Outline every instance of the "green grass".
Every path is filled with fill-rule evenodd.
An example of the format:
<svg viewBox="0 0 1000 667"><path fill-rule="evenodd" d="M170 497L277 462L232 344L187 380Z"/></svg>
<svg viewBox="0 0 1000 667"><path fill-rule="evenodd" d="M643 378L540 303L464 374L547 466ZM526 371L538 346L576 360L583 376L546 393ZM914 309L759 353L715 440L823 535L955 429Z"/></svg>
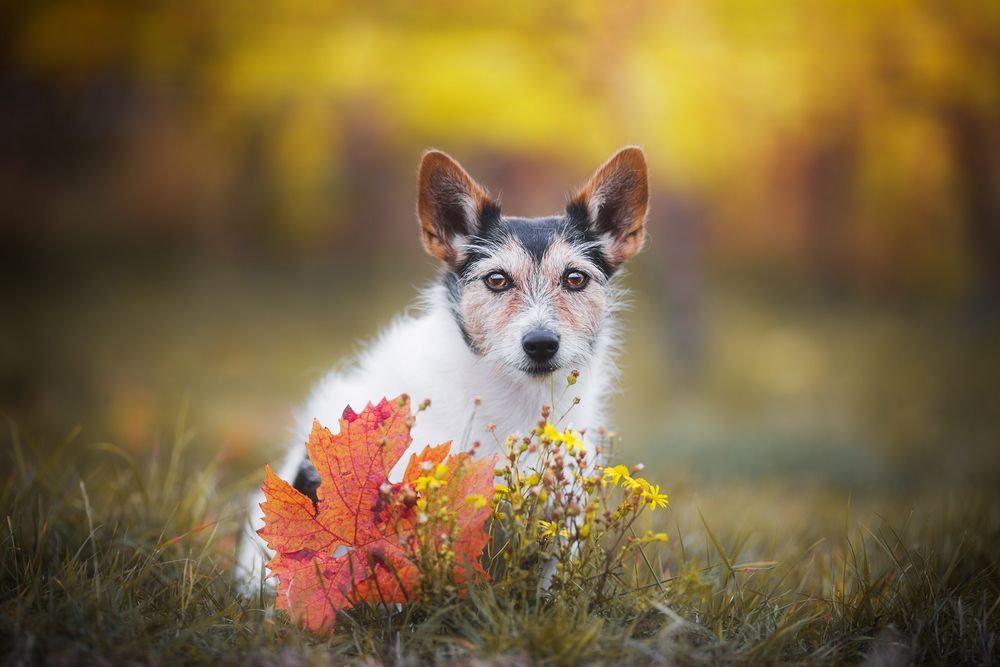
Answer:
<svg viewBox="0 0 1000 667"><path fill-rule="evenodd" d="M253 482L228 478L180 422L172 441L142 461L109 444L88 445L73 436L57 446L37 445L11 425L0 463L6 473L0 493L3 556L0 565L0 647L5 664L238 664L242 665L369 664L545 664L696 664L726 662L857 663L871 656L889 664L991 664L1000 659L1000 508L986 491L943 498L925 494L906 502L870 496L840 503L836 496L802 492L791 505L786 489L732 484L707 490L694 481L679 479L671 488L672 509L654 516L667 518L671 541L653 556L653 569L664 573L662 580L596 606L567 589L554 596L502 594L488 585L433 609L413 604L393 613L377 607L361 607L343 616L333 636L311 637L289 624L264 593L254 600L241 600L229 579L242 512L242 496Z"/></svg>
<svg viewBox="0 0 1000 667"><path fill-rule="evenodd" d="M630 279L638 304L627 314L629 337L622 363L625 390L614 410L625 460L646 462L645 476L669 490L672 508L655 512L648 527L671 535L651 562L667 581L592 609L572 594L515 607L489 587L431 610L415 606L396 614L362 608L343 618L334 637L314 638L295 629L264 599L242 601L229 581L245 497L288 432L289 412L323 371L410 298L401 285L423 280L401 272L376 274L182 270L170 275L130 273L0 288L14 306L0 332L0 411L17 418L0 436L0 664L190 664L291 665L357 661L448 664L481 658L488 664L793 662L858 663L875 654L892 663L997 663L1000 607L1000 494L994 488L1000 467L1000 413L995 408L1000 349L996 325L973 327L946 308L912 307L882 300L830 303L809 296L714 284L707 296L706 366L693 384L673 380L657 293L659 276L640 256ZM172 425L185 395L196 434ZM86 426L74 439L51 439L79 420ZM376 285L375 294L358 292L357 284Z"/></svg>

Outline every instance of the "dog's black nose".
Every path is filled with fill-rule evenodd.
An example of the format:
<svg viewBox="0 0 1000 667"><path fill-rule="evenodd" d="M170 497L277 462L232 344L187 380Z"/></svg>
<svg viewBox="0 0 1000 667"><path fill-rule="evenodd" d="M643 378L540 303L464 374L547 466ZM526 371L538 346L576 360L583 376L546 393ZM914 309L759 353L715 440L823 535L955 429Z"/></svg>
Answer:
<svg viewBox="0 0 1000 667"><path fill-rule="evenodd" d="M559 346L559 336L551 331L543 329L537 329L528 332L522 339L522 346L528 357L535 361L544 362L553 358L558 350Z"/></svg>

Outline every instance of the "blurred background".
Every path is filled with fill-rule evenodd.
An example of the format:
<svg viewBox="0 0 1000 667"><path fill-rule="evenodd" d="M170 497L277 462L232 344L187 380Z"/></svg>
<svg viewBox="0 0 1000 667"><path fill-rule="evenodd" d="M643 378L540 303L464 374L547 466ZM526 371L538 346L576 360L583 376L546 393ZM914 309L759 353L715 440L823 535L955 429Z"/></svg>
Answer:
<svg viewBox="0 0 1000 667"><path fill-rule="evenodd" d="M466 1L349 3L48 0L5 5L0 18L0 411L40 441L57 444L79 423L83 442L108 440L143 456L169 436L183 413L207 456L220 456L238 471L255 472L285 444L293 411L321 374L404 308L437 269L420 247L414 213L416 165L423 148L442 147L502 198L508 214L543 215L561 209L567 193L622 144L643 145L653 177L649 245L624 278L632 293L614 421L626 461L644 460L684 505L770 493L776 499L889 493L901 499L926 489L990 488L1000 479L1000 57L1000 4L985 2L507 2L494 7Z"/></svg>

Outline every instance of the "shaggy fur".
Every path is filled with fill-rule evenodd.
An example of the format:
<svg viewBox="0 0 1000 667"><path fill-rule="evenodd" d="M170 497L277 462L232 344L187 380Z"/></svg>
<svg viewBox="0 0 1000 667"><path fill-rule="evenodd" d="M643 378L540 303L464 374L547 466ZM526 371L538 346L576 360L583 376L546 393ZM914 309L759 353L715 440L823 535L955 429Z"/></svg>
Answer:
<svg viewBox="0 0 1000 667"><path fill-rule="evenodd" d="M564 376L574 369L580 370L579 381L568 390L563 406L578 397L568 425L580 430L593 430L605 423L605 406L615 382L616 310L623 300L613 284L621 263L639 251L644 239L647 205L646 164L641 150L627 147L612 157L570 201L564 214L533 219L504 217L497 202L452 159L437 150L424 154L418 179L418 212L425 249L443 262L439 280L423 294L418 315L399 317L347 367L335 369L322 379L299 414L292 440L295 444L277 474L314 499L319 480L304 450L313 419L334 428L347 404L359 411L367 402L408 392L415 402L431 398L432 408L420 415L413 430L413 450L453 439L456 451L479 439L489 455L497 444L486 425L495 424L497 434L526 433L538 423L540 406L551 402L552 373L561 390ZM240 574L251 591L257 584L268 551L255 532L262 526L259 491L250 501L250 524L239 555ZM559 347L550 357L530 356L526 342L529 332L542 332ZM409 451L389 474L392 482L401 479Z"/></svg>

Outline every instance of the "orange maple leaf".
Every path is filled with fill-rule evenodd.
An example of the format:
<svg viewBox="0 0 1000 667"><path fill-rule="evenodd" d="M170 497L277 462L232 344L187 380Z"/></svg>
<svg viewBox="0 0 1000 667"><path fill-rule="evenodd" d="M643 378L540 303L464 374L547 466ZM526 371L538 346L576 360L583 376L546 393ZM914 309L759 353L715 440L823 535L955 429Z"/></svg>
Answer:
<svg viewBox="0 0 1000 667"><path fill-rule="evenodd" d="M413 420L407 395L395 399L368 406L359 414L346 407L336 435L315 421L306 450L320 477L316 504L266 467L264 487L264 527L258 531L276 553L267 566L278 579L276 607L287 609L292 617L313 631L333 627L337 612L362 601L387 603L412 601L417 598L422 574L416 556L420 548L416 527L422 518L417 508L424 493L416 490L418 480L430 470L438 469L443 505L451 522L450 548L454 555L454 580L463 585L469 576L486 579L478 559L489 538L483 527L490 514L489 506L465 501L472 496L492 497L494 461L473 459L468 452L449 456L450 441L412 455L401 483L389 484L388 475L410 445Z"/></svg>

